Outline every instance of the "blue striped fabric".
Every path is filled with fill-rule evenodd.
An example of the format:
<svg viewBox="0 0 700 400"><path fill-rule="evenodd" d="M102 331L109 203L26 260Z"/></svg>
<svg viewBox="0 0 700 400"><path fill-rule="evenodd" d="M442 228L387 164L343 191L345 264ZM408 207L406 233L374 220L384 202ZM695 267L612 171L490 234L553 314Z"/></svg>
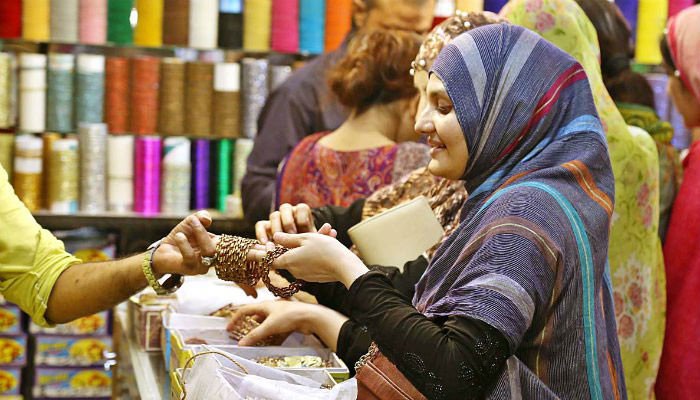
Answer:
<svg viewBox="0 0 700 400"><path fill-rule="evenodd" d="M614 198L614 186L607 146L584 71L574 59L527 29L506 25L493 25L466 32L444 48L431 70L443 81L466 140L470 158L462 177L470 196L463 209L461 226L442 244L415 290L414 305L431 319L459 314L481 320L500 330L508 340L513 356L490 398L519 398L616 399L625 395L610 288L605 281L610 215Z"/></svg>

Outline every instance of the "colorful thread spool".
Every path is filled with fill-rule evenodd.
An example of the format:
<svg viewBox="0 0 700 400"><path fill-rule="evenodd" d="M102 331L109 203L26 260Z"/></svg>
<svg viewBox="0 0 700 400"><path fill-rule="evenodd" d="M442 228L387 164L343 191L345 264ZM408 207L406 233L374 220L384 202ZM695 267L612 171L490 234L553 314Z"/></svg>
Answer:
<svg viewBox="0 0 700 400"><path fill-rule="evenodd" d="M16 100L15 91L16 87L15 64L15 60L14 55L7 53L0 53L0 129L7 129L14 125L15 119L15 104Z"/></svg>
<svg viewBox="0 0 700 400"><path fill-rule="evenodd" d="M272 7L271 46L273 51L288 53L295 53L299 48L299 0L273 0Z"/></svg>
<svg viewBox="0 0 700 400"><path fill-rule="evenodd" d="M164 0L136 0L135 5L138 17L133 36L135 45L142 46L158 47L162 45L163 4Z"/></svg>
<svg viewBox="0 0 700 400"><path fill-rule="evenodd" d="M162 192L161 212L165 214L180 215L186 215L190 209L191 164L191 145L189 139L182 137L169 137L164 139L162 168L163 172L161 194Z"/></svg>
<svg viewBox="0 0 700 400"><path fill-rule="evenodd" d="M264 105L268 95L268 85L267 81L268 77L269 62L265 59L243 58L242 64L242 137L253 138L257 135L257 119Z"/></svg>
<svg viewBox="0 0 700 400"><path fill-rule="evenodd" d="M272 0L245 0L243 10L243 28L244 32L243 37L243 46L246 51L263 52L269 51L270 47L271 25L271 14Z"/></svg>
<svg viewBox="0 0 700 400"><path fill-rule="evenodd" d="M159 122L159 133L166 135L182 135L184 131L185 99L185 64L181 59L175 58L164 58L161 64L160 99Z"/></svg>
<svg viewBox="0 0 700 400"><path fill-rule="evenodd" d="M194 48L205 49L212 49L217 47L218 25L218 0L190 0L189 21L189 46Z"/></svg>
<svg viewBox="0 0 700 400"><path fill-rule="evenodd" d="M89 44L104 44L107 37L107 0L80 0L79 19L79 42Z"/></svg>
<svg viewBox="0 0 700 400"><path fill-rule="evenodd" d="M214 113L213 115L214 135L219 137L234 138L239 136L241 127L240 116L240 64L236 63L220 63L215 65L214 76Z"/></svg>
<svg viewBox="0 0 700 400"><path fill-rule="evenodd" d="M187 63L186 70L187 82L186 89L185 131L189 135L202 137L211 135L212 97L213 99L213 63L195 61Z"/></svg>
<svg viewBox="0 0 700 400"><path fill-rule="evenodd" d="M325 39L324 35L326 10L325 7L325 0L299 0L299 17L300 21L299 26L299 50L303 53L319 54L323 52Z"/></svg>
<svg viewBox="0 0 700 400"><path fill-rule="evenodd" d="M115 133L124 133L129 131L130 127L130 60L125 57L107 57L105 64L105 105L104 116L110 132Z"/></svg>
<svg viewBox="0 0 700 400"><path fill-rule="evenodd" d="M662 58L659 46L659 41L663 34L667 17L668 9L668 2L664 0L639 0L639 6L637 28L637 42L635 56L637 63L654 65L662 63Z"/></svg>
<svg viewBox="0 0 700 400"><path fill-rule="evenodd" d="M103 122L104 85L105 77L105 57L102 55L90 54L79 54L77 57L77 74L75 94L76 121L79 125L81 122L94 123L99 123Z"/></svg>
<svg viewBox="0 0 700 400"><path fill-rule="evenodd" d="M144 56L132 58L131 99L131 132L137 134L153 134L157 133L158 121L160 69L160 58Z"/></svg>
<svg viewBox="0 0 700 400"><path fill-rule="evenodd" d="M47 207L52 213L67 214L76 213L78 210L79 198L79 143L76 137L69 137L71 138L56 139L52 141L49 153L46 173L47 189Z"/></svg>
<svg viewBox="0 0 700 400"><path fill-rule="evenodd" d="M54 53L49 55L47 117L47 129L50 131L67 133L74 131L73 116L73 103L74 75L75 57L71 54L64 54Z"/></svg>
<svg viewBox="0 0 700 400"><path fill-rule="evenodd" d="M134 202L134 137L129 135L109 135L108 140L107 171L108 179L108 206L110 211L123 213L132 211Z"/></svg>
<svg viewBox="0 0 700 400"><path fill-rule="evenodd" d="M50 20L51 40L55 42L70 43L78 42L79 36L79 0L51 0L50 11Z"/></svg>
<svg viewBox="0 0 700 400"><path fill-rule="evenodd" d="M112 43L119 44L129 44L133 43L133 29L131 25L130 19L133 7L133 0L108 0L107 33L107 40Z"/></svg>
<svg viewBox="0 0 700 400"><path fill-rule="evenodd" d="M352 27L352 0L327 0L325 22L325 44L324 48L326 52L332 51L338 48L350 31Z"/></svg>
<svg viewBox="0 0 700 400"><path fill-rule="evenodd" d="M241 193L241 184L243 177L246 174L247 160L253 148L254 141L250 139L239 138L235 140L234 147L233 172L233 191L235 196L240 197Z"/></svg>
<svg viewBox="0 0 700 400"><path fill-rule="evenodd" d="M23 0L22 7L22 35L23 39L31 41L44 42L48 41L50 37L50 0Z"/></svg>
<svg viewBox="0 0 700 400"><path fill-rule="evenodd" d="M162 143L161 138L152 136L136 137L135 150L134 200L134 211L147 215L159 214L160 209L160 190L161 168L161 153Z"/></svg>
<svg viewBox="0 0 700 400"><path fill-rule="evenodd" d="M233 165L232 161L233 153L233 147L232 140L228 139L224 139L217 142L217 157L216 180L216 207L219 211L224 212L226 211L228 196L232 194L232 175Z"/></svg>
<svg viewBox="0 0 700 400"><path fill-rule="evenodd" d="M192 153L193 162L192 181L193 190L191 199L192 201L193 209L205 209L210 207L210 168L211 142L206 139L198 139L194 141L193 155Z"/></svg>
<svg viewBox="0 0 700 400"><path fill-rule="evenodd" d="M0 133L0 167L4 168L11 182L13 173L13 168L14 144L15 138L14 134L10 133Z"/></svg>
<svg viewBox="0 0 700 400"><path fill-rule="evenodd" d="M22 36L22 0L5 0L0 3L0 38L18 38Z"/></svg>
<svg viewBox="0 0 700 400"><path fill-rule="evenodd" d="M163 35L162 33L163 44L168 45L186 46L189 39L190 0L170 0L164 2L163 19Z"/></svg>
<svg viewBox="0 0 700 400"><path fill-rule="evenodd" d="M241 49L243 45L243 17L241 0L221 0L219 9L218 36L218 45L220 48L235 49Z"/></svg>
<svg viewBox="0 0 700 400"><path fill-rule="evenodd" d="M101 213L106 211L107 189L107 142L108 136L107 129L107 125L102 123L90 123L82 122L78 127L80 158L80 208L81 212L90 213Z"/></svg>
<svg viewBox="0 0 700 400"><path fill-rule="evenodd" d="M19 100L20 101L19 124L19 130L23 132L32 133L37 133L45 131L46 124L45 118L46 90L47 92L46 79L46 66L47 58L45 54L23 53L19 57L20 69Z"/></svg>
<svg viewBox="0 0 700 400"><path fill-rule="evenodd" d="M33 212L41 209L42 199L42 182L43 160L43 142L40 138L30 135L18 135L15 139L15 149L13 185L16 194L29 210Z"/></svg>

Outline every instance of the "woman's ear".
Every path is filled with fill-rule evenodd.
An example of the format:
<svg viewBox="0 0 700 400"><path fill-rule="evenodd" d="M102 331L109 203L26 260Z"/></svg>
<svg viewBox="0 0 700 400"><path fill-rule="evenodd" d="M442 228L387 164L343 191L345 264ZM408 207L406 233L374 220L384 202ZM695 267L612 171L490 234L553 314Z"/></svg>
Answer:
<svg viewBox="0 0 700 400"><path fill-rule="evenodd" d="M685 125L690 128L695 128L700 127L700 101L683 83L680 78L670 75L667 90L672 99L674 104L683 117Z"/></svg>

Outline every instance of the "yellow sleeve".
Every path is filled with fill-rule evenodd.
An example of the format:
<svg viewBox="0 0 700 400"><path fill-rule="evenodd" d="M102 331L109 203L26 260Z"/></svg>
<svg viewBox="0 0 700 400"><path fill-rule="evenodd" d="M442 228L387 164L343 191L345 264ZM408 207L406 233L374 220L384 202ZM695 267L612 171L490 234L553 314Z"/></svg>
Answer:
<svg viewBox="0 0 700 400"><path fill-rule="evenodd" d="M34 321L41 325L48 325L45 316L48 300L54 285L61 273L70 266L81 261L65 251L63 243L37 223L29 211L15 194L13 188L9 183L6 171L0 165L0 292L7 300L16 304L31 316Z"/></svg>

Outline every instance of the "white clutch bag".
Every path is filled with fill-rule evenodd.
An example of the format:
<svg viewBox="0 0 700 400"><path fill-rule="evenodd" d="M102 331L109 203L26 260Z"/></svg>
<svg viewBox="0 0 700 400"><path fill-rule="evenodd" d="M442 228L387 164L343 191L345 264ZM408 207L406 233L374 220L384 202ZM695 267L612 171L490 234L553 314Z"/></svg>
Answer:
<svg viewBox="0 0 700 400"><path fill-rule="evenodd" d="M444 231L424 196L421 196L383 212L357 224L348 230L348 234L359 251L364 262L369 265L396 266L402 271L405 263L414 260L437 243L443 237Z"/></svg>

